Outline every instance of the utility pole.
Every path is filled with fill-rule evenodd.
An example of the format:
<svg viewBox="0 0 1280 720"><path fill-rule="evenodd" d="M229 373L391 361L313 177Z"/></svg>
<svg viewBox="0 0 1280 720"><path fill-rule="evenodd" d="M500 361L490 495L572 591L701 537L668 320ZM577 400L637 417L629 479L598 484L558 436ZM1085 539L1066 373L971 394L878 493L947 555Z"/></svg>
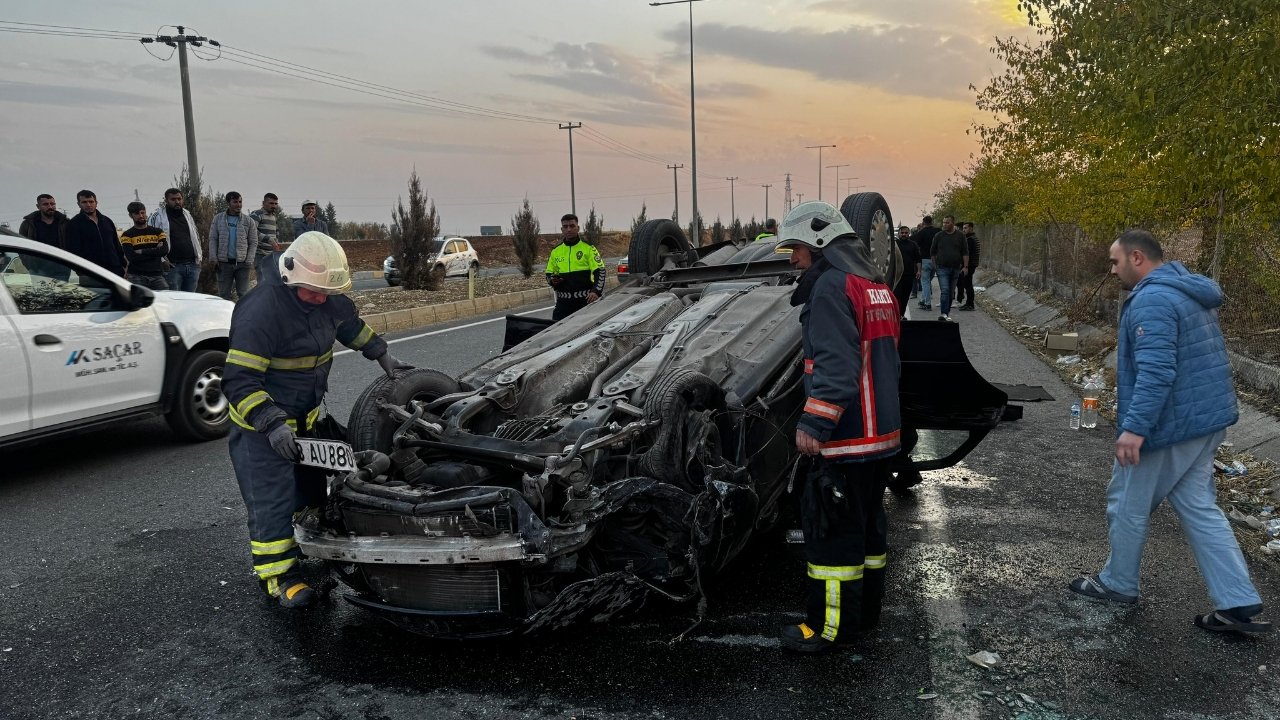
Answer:
<svg viewBox="0 0 1280 720"><path fill-rule="evenodd" d="M734 183L738 178L737 176L725 178L731 183L731 214L730 225L736 218L736 214L734 198Z"/></svg>
<svg viewBox="0 0 1280 720"><path fill-rule="evenodd" d="M837 200L839 200L839 169L843 167L848 167L850 164L836 164L838 165L827 166L828 169L834 168L836 170L835 183L835 191L837 194Z"/></svg>
<svg viewBox="0 0 1280 720"><path fill-rule="evenodd" d="M135 189L135 201L140 202L140 198L139 191L136 187Z"/></svg>
<svg viewBox="0 0 1280 720"><path fill-rule="evenodd" d="M569 130L569 147L570 169L571 191L571 212L576 216L576 195L574 171L573 145L572 141L573 133L573 129L582 127L581 121L576 124L570 122L567 124L558 124L559 129L565 130Z"/></svg>
<svg viewBox="0 0 1280 720"><path fill-rule="evenodd" d="M693 3L702 0L665 0L667 1L652 2L648 4L655 7L674 4L688 4L689 23L690 51L690 114L691 136L691 191L693 214L693 222L698 226L694 228L700 232L697 244L701 244L700 227L701 223L698 207L697 177L696 124L695 102L694 61L694 28L692 11Z"/></svg>
<svg viewBox="0 0 1280 720"><path fill-rule="evenodd" d="M678 225L678 178L677 171L685 166L682 164L677 164L675 165L666 165L667 169L673 170L674 213L672 218Z"/></svg>
<svg viewBox="0 0 1280 720"><path fill-rule="evenodd" d="M768 209L769 203L769 189L773 186L770 184L765 184L760 186L765 189L765 207L764 218L767 222L769 215Z"/></svg>
<svg viewBox="0 0 1280 720"><path fill-rule="evenodd" d="M834 148L838 146L832 144L824 145L806 146L806 149L818 149L818 201L821 201L822 197L822 150L825 148Z"/></svg>
<svg viewBox="0 0 1280 720"><path fill-rule="evenodd" d="M220 47L220 42L202 36L186 35L184 26L177 26L178 35L162 35L140 38L141 43L146 44L159 42L176 48L179 60L181 91L183 103L187 153L188 179L191 187L198 188L200 183L199 168L197 157L189 74L187 51L187 44L198 47L207 42L214 47Z"/></svg>
<svg viewBox="0 0 1280 720"><path fill-rule="evenodd" d="M798 200L797 199L797 204L803 204L803 195L805 194L797 192L797 196Z"/></svg>
<svg viewBox="0 0 1280 720"><path fill-rule="evenodd" d="M792 196L791 177L791 173L785 173L785 196L784 205L788 214L792 208Z"/></svg>

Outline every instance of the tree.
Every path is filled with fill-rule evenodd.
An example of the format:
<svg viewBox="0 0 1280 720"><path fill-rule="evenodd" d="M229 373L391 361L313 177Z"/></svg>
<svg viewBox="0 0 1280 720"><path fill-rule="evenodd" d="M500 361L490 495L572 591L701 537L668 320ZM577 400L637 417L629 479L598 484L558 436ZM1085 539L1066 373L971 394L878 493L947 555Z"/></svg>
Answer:
<svg viewBox="0 0 1280 720"><path fill-rule="evenodd" d="M631 229L631 235L633 238L637 236L641 227L647 222L647 205L642 202L642 208L638 216L633 218Z"/></svg>
<svg viewBox="0 0 1280 720"><path fill-rule="evenodd" d="M740 219L735 217L729 229L729 233L730 239L737 241L746 238L743 226Z"/></svg>
<svg viewBox="0 0 1280 720"><path fill-rule="evenodd" d="M514 248L517 254L520 271L526 279L531 277L537 259L540 230L540 225L531 208L528 198L523 199L522 207L511 220L511 226Z"/></svg>
<svg viewBox="0 0 1280 720"><path fill-rule="evenodd" d="M328 202L323 210L322 217L329 229L330 236L335 238L339 237L340 231L340 225L337 219L336 210L332 202Z"/></svg>
<svg viewBox="0 0 1280 720"><path fill-rule="evenodd" d="M710 242L713 244L725 241L726 237L725 238L726 229L718 215L711 228L711 233Z"/></svg>
<svg viewBox="0 0 1280 720"><path fill-rule="evenodd" d="M703 222L699 213L691 222L687 229L687 236L691 245L697 247L702 245L702 238Z"/></svg>
<svg viewBox="0 0 1280 720"><path fill-rule="evenodd" d="M434 290L439 286L440 274L436 273L428 260L440 227L440 220L433 200L428 207L428 195L423 190L415 169L411 174L408 184L409 196L409 206L407 210L402 198L398 199L397 207L393 213L393 249L396 256L404 290Z"/></svg>
<svg viewBox="0 0 1280 720"><path fill-rule="evenodd" d="M743 227L744 235L748 241L753 241L760 233L764 232L764 225L756 219L754 215L753 215L748 223Z"/></svg>
<svg viewBox="0 0 1280 720"><path fill-rule="evenodd" d="M595 208L593 204L590 210L588 219L583 229L583 235L588 244L598 248L601 240L603 219L602 215L597 215Z"/></svg>

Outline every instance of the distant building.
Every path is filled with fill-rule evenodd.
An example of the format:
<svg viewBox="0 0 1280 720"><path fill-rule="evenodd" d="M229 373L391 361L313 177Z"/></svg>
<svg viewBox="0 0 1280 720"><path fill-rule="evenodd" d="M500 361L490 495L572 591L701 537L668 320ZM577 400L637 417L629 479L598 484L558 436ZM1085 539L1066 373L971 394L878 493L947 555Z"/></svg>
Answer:
<svg viewBox="0 0 1280 720"><path fill-rule="evenodd" d="M499 236L503 234L503 228L501 225L497 226L489 225L482 225L480 228L480 236Z"/></svg>

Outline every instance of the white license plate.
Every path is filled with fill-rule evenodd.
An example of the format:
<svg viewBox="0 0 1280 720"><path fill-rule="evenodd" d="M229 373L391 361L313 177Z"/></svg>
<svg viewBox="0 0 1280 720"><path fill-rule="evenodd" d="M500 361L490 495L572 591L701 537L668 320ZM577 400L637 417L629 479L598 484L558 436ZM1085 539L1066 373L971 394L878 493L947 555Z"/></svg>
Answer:
<svg viewBox="0 0 1280 720"><path fill-rule="evenodd" d="M352 448L344 442L309 438L297 438L296 441L301 449L302 456L298 463L303 465L327 469L340 472L354 471L357 469Z"/></svg>

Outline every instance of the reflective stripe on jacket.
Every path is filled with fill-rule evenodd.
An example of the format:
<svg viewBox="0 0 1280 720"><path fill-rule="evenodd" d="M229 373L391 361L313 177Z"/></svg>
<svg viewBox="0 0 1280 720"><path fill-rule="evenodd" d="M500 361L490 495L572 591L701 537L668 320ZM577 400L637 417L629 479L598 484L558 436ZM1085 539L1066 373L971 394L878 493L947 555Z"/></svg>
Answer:
<svg viewBox="0 0 1280 720"><path fill-rule="evenodd" d="M555 276L559 277L561 282L553 286L556 296L564 299L585 298L591 291L602 297L605 287L606 271L598 250L580 239L571 245L563 242L555 247L551 252L546 268L548 282Z"/></svg>
<svg viewBox="0 0 1280 720"><path fill-rule="evenodd" d="M335 340L371 359L381 357L387 350L386 342L361 319L353 302L344 295L330 296L322 305L311 305L299 300L295 290L282 284L277 273L271 273L264 283L251 290L237 303L233 313L230 332L230 347L225 365L222 389L231 406L231 419L245 429L267 432L283 421L297 427L299 419L309 428L314 422L326 393Z"/></svg>
<svg viewBox="0 0 1280 720"><path fill-rule="evenodd" d="M900 446L901 421L898 390L899 370L898 341L900 329L897 302L887 286L829 267L815 282L810 298L801 314L807 399L797 425L821 442L821 456L830 461L861 461L894 455Z"/></svg>

